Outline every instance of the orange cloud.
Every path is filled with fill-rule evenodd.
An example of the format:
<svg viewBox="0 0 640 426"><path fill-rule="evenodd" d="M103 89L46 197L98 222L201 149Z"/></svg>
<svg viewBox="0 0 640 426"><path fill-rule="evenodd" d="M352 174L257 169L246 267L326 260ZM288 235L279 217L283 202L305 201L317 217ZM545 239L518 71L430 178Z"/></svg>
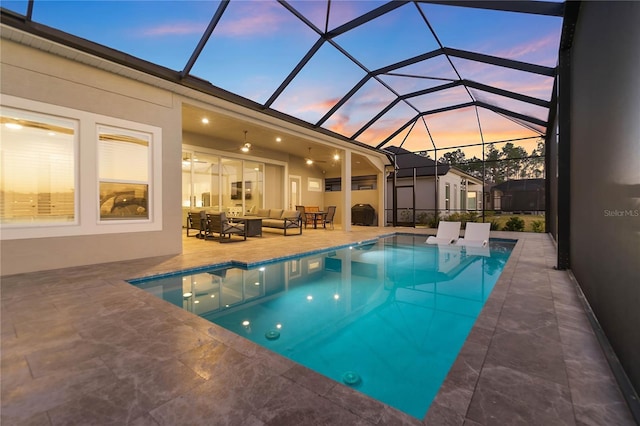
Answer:
<svg viewBox="0 0 640 426"><path fill-rule="evenodd" d="M349 136L355 132L349 125L349 118L346 114L335 113L327 123L326 128L337 133L342 135Z"/></svg>
<svg viewBox="0 0 640 426"><path fill-rule="evenodd" d="M403 143L403 147L411 151L416 151L433 149L431 138L438 149L438 156L442 155L447 148L479 144L483 141L487 143L525 138L537 138L538 134L507 119L495 113L481 109L479 111L482 134L482 138L474 108L466 108L460 110L450 111L433 115L425 118L429 130L429 134L421 121L417 123L409 135L404 131L392 139L387 145L399 146ZM401 120L389 120L386 124L369 129L360 136L358 140L373 146L378 145L401 125ZM473 154L467 154L469 158L479 152L481 157L481 148L468 147L462 150ZM529 153L533 148L527 145L527 141L520 141L516 144L523 145ZM536 139L531 143L535 148Z"/></svg>
<svg viewBox="0 0 640 426"><path fill-rule="evenodd" d="M317 111L322 113L323 115L330 109L339 102L340 98L334 98L330 99L326 99L314 103L310 103L305 106L301 106L303 111Z"/></svg>

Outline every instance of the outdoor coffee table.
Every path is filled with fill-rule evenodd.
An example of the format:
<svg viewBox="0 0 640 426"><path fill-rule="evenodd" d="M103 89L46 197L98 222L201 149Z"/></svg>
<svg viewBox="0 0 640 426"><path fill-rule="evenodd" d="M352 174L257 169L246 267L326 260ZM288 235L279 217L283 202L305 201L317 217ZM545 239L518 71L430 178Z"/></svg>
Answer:
<svg viewBox="0 0 640 426"><path fill-rule="evenodd" d="M245 232L247 237L253 237L258 236L262 237L262 218L256 217L250 217L243 216L239 217L233 217L232 220L244 224L245 228Z"/></svg>

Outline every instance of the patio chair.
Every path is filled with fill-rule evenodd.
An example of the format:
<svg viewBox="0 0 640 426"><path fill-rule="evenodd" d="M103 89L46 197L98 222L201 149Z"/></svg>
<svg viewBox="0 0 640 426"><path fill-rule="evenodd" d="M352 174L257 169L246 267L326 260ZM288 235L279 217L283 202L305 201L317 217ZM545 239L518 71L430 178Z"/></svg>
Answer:
<svg viewBox="0 0 640 426"><path fill-rule="evenodd" d="M490 232L491 223L481 223L469 222L466 224L464 237L458 239L456 243L457 245L473 247L483 247L487 246L489 238Z"/></svg>
<svg viewBox="0 0 640 426"><path fill-rule="evenodd" d="M203 230L201 224L201 219L200 212L196 212L188 211L187 214L186 235L187 237L194 236L198 238L201 238ZM190 230L197 230L197 234L193 235L190 235Z"/></svg>
<svg viewBox="0 0 640 426"><path fill-rule="evenodd" d="M300 217L303 222L304 222L305 228L307 228L308 218L308 217L305 210L305 206L301 205L297 205L296 204L295 209L300 212Z"/></svg>
<svg viewBox="0 0 640 426"><path fill-rule="evenodd" d="M454 244L459 237L461 225L461 222L439 221L438 228L436 236L429 236L426 241L426 243L431 244Z"/></svg>
<svg viewBox="0 0 640 426"><path fill-rule="evenodd" d="M195 238L202 239L206 239L208 232L208 221L207 214L206 210L202 210L198 212L193 212L192 218L194 222L194 226L198 227L199 231Z"/></svg>
<svg viewBox="0 0 640 426"><path fill-rule="evenodd" d="M320 208L317 206L305 206L305 216L304 218L306 222L305 225L306 227L306 224L311 224L315 229L317 226L317 222L315 222L319 219L319 215L313 214L320 211Z"/></svg>
<svg viewBox="0 0 640 426"><path fill-rule="evenodd" d="M226 213L223 212L219 213L215 213L207 214L207 238L214 238L213 233L218 234L220 243L226 236L230 241L232 234L242 236L245 241L247 238L244 226L244 224L230 222L226 216Z"/></svg>
<svg viewBox="0 0 640 426"><path fill-rule="evenodd" d="M326 228L326 224L331 224L331 229L334 229L334 218L336 211L336 206L328 206L327 211L322 220L323 220L323 228L327 229Z"/></svg>

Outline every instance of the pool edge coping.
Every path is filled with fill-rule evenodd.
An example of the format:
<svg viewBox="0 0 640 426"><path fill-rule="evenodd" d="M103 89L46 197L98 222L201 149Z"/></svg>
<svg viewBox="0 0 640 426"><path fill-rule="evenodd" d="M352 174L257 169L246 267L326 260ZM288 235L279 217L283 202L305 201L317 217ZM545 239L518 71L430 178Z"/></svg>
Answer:
<svg viewBox="0 0 640 426"><path fill-rule="evenodd" d="M456 368L464 367L468 364L467 353L472 352L474 356L482 359L474 359L474 361L484 365L491 341L495 333L502 308L507 296L511 281L515 273L515 266L518 262L524 246L524 240L520 238L508 238L517 241L501 273L458 354L447 375L442 383L425 416L422 420L424 424L439 424L442 415L448 417L453 413L460 419L460 425L466 421L466 415L476 390L482 367L475 369L471 374L467 368L466 380L463 384L458 380L453 381ZM454 404L449 403L446 392L448 388L459 390L464 384L463 392L457 392L454 396L456 400ZM480 333L486 334L490 334L485 345L472 341L472 336ZM481 325L482 321L491 323L489 327L485 324ZM474 350L470 350L471 344L476 346Z"/></svg>

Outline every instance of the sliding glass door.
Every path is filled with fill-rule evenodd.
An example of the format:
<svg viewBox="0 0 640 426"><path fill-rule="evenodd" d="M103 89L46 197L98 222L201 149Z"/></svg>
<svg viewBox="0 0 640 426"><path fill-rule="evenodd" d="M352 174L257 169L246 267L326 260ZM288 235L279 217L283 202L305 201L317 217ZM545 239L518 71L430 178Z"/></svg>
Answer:
<svg viewBox="0 0 640 426"><path fill-rule="evenodd" d="M212 154L184 151L182 157L182 204L186 223L186 212L190 209L207 209L226 212L231 216L239 216L249 213L253 213L264 206L265 164L260 162L222 157ZM281 187L281 183L274 183L274 188Z"/></svg>
<svg viewBox="0 0 640 426"><path fill-rule="evenodd" d="M263 206L264 163L248 161L244 161L244 166L243 170L245 187L244 194L244 202L245 212L254 213L259 208Z"/></svg>

